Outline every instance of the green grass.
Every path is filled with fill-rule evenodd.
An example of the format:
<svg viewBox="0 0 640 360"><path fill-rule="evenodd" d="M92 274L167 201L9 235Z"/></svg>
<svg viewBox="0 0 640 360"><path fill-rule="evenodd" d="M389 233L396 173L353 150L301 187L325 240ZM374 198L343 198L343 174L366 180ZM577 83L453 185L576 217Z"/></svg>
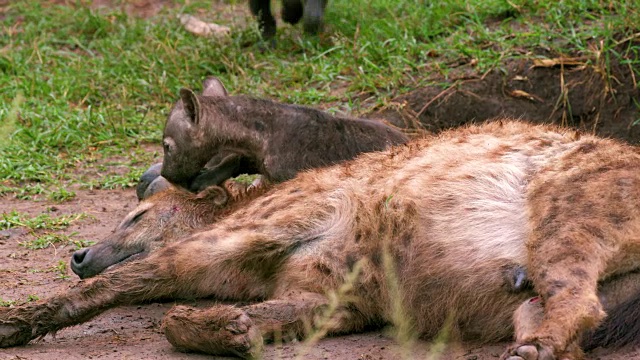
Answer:
<svg viewBox="0 0 640 360"><path fill-rule="evenodd" d="M58 231L66 229L75 222L85 219L89 216L83 213L77 214L62 215L56 217L46 213L33 217L14 210L10 212L3 212L0 217L0 230L22 227L27 228L30 234L30 239L20 242L19 245L31 250L45 249L51 246L64 245L74 246L75 250L92 245L92 241L74 238L78 233L64 234Z"/></svg>
<svg viewBox="0 0 640 360"><path fill-rule="evenodd" d="M10 300L4 300L0 297L0 307L8 307L16 305L22 305L27 303L36 301L40 299L39 296L33 294L29 294L26 300L22 301Z"/></svg>
<svg viewBox="0 0 640 360"><path fill-rule="evenodd" d="M51 267L48 271L56 274L56 279L65 280L69 279L69 277L67 269L67 262L64 260L59 260L57 264Z"/></svg>
<svg viewBox="0 0 640 360"><path fill-rule="evenodd" d="M83 213L77 214L63 215L55 217L48 214L41 214L35 217L31 217L27 215L14 210L8 213L3 212L0 217L0 230L3 230L18 227L25 227L31 231L42 230L60 230L65 229L74 222L88 217Z"/></svg>
<svg viewBox="0 0 640 360"><path fill-rule="evenodd" d="M19 244L24 247L31 250L45 249L51 246L62 245L71 245L76 250L92 245L95 242L87 240L80 240L72 238L78 233L74 232L68 235L60 233L47 232L43 234L36 236L32 239L21 242Z"/></svg>
<svg viewBox="0 0 640 360"><path fill-rule="evenodd" d="M614 58L638 68L638 48L620 40L637 35L640 4L635 0L573 0L565 1L537 0L429 1L407 0L331 0L326 15L326 30L319 39L302 36L301 27L279 26L276 48L262 51L255 25L234 27L229 41L217 41L192 35L182 29L176 17L178 13L206 14L207 19L226 25L231 21L222 11L212 11L212 1L194 1L166 10L149 19L133 18L116 9L91 10L85 6L49 6L45 1L28 0L10 3L4 12L0 42L0 193L27 199L34 198L34 191L58 202L74 197L70 186L93 188L132 187L141 173L159 154L144 150L140 145L160 142L162 125L180 87L200 88L200 81L207 75L219 76L233 94L247 94L359 114L376 106L384 106L393 97L431 83L434 75L446 79L456 62L474 63L478 73L500 66L502 59L535 55L538 48L555 53L585 55L606 65ZM216 9L232 6L216 3ZM245 2L234 5L244 9ZM100 169L97 173L85 169Z"/></svg>

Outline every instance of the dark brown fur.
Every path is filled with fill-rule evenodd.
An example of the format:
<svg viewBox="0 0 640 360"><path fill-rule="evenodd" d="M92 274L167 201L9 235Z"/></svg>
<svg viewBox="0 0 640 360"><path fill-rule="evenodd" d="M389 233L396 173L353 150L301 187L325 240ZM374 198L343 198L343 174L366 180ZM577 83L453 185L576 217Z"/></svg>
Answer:
<svg viewBox="0 0 640 360"><path fill-rule="evenodd" d="M180 90L181 98L170 112L164 131L164 158L161 175L171 182L198 192L211 185L218 185L228 178L244 173L260 173L270 182L281 182L292 178L302 170L330 165L353 158L361 153L382 150L394 145L405 143L409 139L401 132L374 120L356 119L334 116L318 110L300 106L283 104L244 96L228 96L222 84L216 78L208 78L204 84L203 97L185 89Z"/></svg>

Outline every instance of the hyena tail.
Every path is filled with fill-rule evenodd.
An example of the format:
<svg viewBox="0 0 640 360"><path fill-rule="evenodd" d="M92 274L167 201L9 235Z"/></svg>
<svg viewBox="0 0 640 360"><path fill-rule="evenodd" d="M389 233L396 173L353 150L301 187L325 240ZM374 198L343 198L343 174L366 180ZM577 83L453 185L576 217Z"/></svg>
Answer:
<svg viewBox="0 0 640 360"><path fill-rule="evenodd" d="M640 344L640 290L630 299L616 307L608 311L608 315L598 328L584 337L582 343L583 349L587 351L599 347L612 347L616 348L631 344Z"/></svg>

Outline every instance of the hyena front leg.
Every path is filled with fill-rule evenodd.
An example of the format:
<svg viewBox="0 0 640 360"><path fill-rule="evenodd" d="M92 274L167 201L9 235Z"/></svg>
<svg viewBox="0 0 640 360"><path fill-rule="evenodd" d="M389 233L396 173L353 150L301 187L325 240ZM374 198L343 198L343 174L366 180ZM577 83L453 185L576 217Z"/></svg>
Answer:
<svg viewBox="0 0 640 360"><path fill-rule="evenodd" d="M204 309L196 309L184 306L177 306L167 313L162 325L166 336L170 343L179 349L218 355L235 355L247 358L258 357L262 349L263 337L266 341L300 339L314 332L321 336L362 330L366 325L366 319L345 307L339 307L327 315L328 301L324 295L301 291L289 291L284 297L241 307L226 305L219 305Z"/></svg>
<svg viewBox="0 0 640 360"><path fill-rule="evenodd" d="M167 274L163 274L160 266L156 266L151 262L145 260L124 265L113 271L81 282L68 291L48 299L12 308L0 308L0 347L23 345L33 339L43 337L49 333L54 333L63 328L85 322L108 309L127 302L135 302L170 294L175 290L171 282L166 282ZM156 287L158 291L152 291Z"/></svg>
<svg viewBox="0 0 640 360"><path fill-rule="evenodd" d="M512 359L538 360L573 359L582 357L573 348L576 340L583 331L595 328L605 316L602 305L598 298L597 289L599 275L604 271L606 261L611 256L602 242L603 234L589 226L577 226L575 222L569 219L561 219L566 222L561 224L546 220L538 223L528 245L529 257L529 268L535 288L544 301L544 314L539 325L526 336L522 337L515 346L503 356L516 356Z"/></svg>
<svg viewBox="0 0 640 360"><path fill-rule="evenodd" d="M618 307L636 298L640 290L640 272L630 272L601 282L598 287L598 297L606 312L615 316ZM514 313L514 326L516 343L520 344L531 338L541 324L544 317L544 302L539 295L524 302ZM603 345L615 338L619 334L610 334L606 333L612 325L608 324L608 319L594 332L586 332L581 338L574 341L570 344L562 355L557 357L561 359L573 359L582 357L582 351L579 342L591 348ZM514 360L527 359L537 354L537 349L521 347L519 351L519 355L507 357L507 360Z"/></svg>
<svg viewBox="0 0 640 360"><path fill-rule="evenodd" d="M192 298L212 296L222 299L234 299L251 300L265 297L271 285L270 281L250 271L244 269L233 261L238 256L233 247L196 237L161 249L144 259L124 264L110 271L79 283L73 288L66 292L48 299L12 308L0 308L0 347L23 345L34 339L53 333L63 328L87 321L108 309L124 304L139 303L162 298ZM206 257L208 261L194 261L194 254Z"/></svg>

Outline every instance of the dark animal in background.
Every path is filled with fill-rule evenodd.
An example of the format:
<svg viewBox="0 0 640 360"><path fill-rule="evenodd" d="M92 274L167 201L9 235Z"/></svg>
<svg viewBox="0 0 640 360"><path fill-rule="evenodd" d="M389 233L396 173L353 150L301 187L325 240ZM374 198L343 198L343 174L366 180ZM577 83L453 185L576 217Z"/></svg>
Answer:
<svg viewBox="0 0 640 360"><path fill-rule="evenodd" d="M211 185L218 185L227 179L245 173L262 175L269 182L281 182L292 178L300 171L330 165L356 157L360 153L382 150L394 145L406 143L409 139L402 132L375 120L349 118L331 115L317 109L243 96L229 96L221 82L215 78L209 78L204 81L204 88L201 96L188 89L180 90L180 100L176 103L167 120L163 137L164 156L161 175L169 181L196 192L202 190Z"/></svg>
<svg viewBox="0 0 640 360"><path fill-rule="evenodd" d="M325 8L327 4L327 0L282 0L281 14L283 21L295 25L302 19L305 33L310 34L317 34L322 30L324 13ZM275 36L276 30L276 21L271 12L271 0L250 0L250 7L251 11L257 18L261 33L264 39L271 39Z"/></svg>

